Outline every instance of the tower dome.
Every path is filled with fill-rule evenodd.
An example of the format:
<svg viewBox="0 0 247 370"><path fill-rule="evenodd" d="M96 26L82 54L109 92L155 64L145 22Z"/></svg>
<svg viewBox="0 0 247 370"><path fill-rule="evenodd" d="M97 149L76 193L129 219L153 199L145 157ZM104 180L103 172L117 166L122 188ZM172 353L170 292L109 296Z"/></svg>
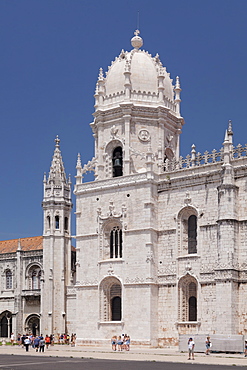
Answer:
<svg viewBox="0 0 247 370"><path fill-rule="evenodd" d="M160 61L158 54L154 57L146 51L140 49L143 44L143 40L139 35L138 29L131 41L133 48L130 52L122 50L119 56L114 59L104 77L102 69L100 72L95 94L96 102L96 111L99 106L104 109L126 101L152 105L163 105L171 109L174 113L178 111L176 108L176 104L174 96L174 88L170 75Z"/></svg>

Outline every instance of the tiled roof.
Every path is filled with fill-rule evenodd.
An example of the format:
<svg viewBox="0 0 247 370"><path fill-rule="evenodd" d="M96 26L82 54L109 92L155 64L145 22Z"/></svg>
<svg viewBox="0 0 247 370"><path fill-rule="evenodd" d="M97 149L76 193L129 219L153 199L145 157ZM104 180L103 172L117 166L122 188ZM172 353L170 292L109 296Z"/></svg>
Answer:
<svg viewBox="0 0 247 370"><path fill-rule="evenodd" d="M43 237L41 236L35 236L37 237L32 237L16 239L1 241L0 242L0 254L9 253L14 253L17 251L19 242L20 240L21 250L23 251L27 251L42 250L43 248Z"/></svg>

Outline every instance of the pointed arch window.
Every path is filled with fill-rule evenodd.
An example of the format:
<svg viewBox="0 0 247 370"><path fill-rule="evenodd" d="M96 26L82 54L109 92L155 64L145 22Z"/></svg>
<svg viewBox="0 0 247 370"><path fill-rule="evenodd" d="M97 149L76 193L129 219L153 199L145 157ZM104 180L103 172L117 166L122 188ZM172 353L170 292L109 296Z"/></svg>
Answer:
<svg viewBox="0 0 247 370"><path fill-rule="evenodd" d="M195 254L199 251L197 246L198 242L197 228L198 220L197 210L193 207L187 206L182 208L178 215L177 222L177 234L178 238L177 241L178 255L183 256L189 254Z"/></svg>
<svg viewBox="0 0 247 370"><path fill-rule="evenodd" d="M123 163L122 152L122 148L119 146L113 150L112 158L113 176L114 177L118 177L123 175Z"/></svg>
<svg viewBox="0 0 247 370"><path fill-rule="evenodd" d="M6 273L6 289L12 289L13 285L12 276L12 272L9 270L7 270Z"/></svg>
<svg viewBox="0 0 247 370"><path fill-rule="evenodd" d="M51 226L50 217L48 214L47 219L47 229L50 230L50 224Z"/></svg>
<svg viewBox="0 0 247 370"><path fill-rule="evenodd" d="M195 215L191 215L188 219L188 254L198 253L197 252L197 218Z"/></svg>
<svg viewBox="0 0 247 370"><path fill-rule="evenodd" d="M122 231L118 226L114 226L110 233L110 258L122 258Z"/></svg>

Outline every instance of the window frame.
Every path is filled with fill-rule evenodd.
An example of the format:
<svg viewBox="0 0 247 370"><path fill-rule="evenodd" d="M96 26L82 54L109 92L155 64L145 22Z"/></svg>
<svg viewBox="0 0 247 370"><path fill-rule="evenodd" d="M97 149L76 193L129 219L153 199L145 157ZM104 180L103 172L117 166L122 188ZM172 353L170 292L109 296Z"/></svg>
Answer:
<svg viewBox="0 0 247 370"><path fill-rule="evenodd" d="M7 269L5 273L5 286L6 290L14 289L13 288L13 275L11 270L9 269Z"/></svg>

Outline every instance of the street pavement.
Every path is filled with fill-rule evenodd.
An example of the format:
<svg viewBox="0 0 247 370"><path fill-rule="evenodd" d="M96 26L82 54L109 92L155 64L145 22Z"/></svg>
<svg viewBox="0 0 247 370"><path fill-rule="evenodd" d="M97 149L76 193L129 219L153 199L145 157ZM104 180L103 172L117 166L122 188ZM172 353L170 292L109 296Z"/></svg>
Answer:
<svg viewBox="0 0 247 370"><path fill-rule="evenodd" d="M235 366L247 366L247 357L241 354L212 353L207 356L203 353L195 353L195 360L193 361L188 359L187 353L181 353L175 348L155 348L131 346L130 351L115 352L111 350L111 346L107 347L79 346L72 347L69 345L57 345L51 346L42 353L37 353L34 349L30 347L28 352L20 346L2 345L0 348L0 358L1 360L1 355L17 355L35 357L47 357L63 357L76 359L93 359L106 360L129 361L167 362L172 363L186 363L214 365ZM0 369L2 364L0 360Z"/></svg>
<svg viewBox="0 0 247 370"><path fill-rule="evenodd" d="M124 370L128 369L129 370L191 370L191 365L194 370L226 370L227 367L223 365L209 365L193 362L193 365L189 363L161 362L152 361L110 360L91 359L64 357L32 356L14 355L0 355L0 370L21 370L25 369L32 370L66 370L70 369L77 370L107 370L111 369ZM239 370L244 368L240 366L235 366L234 369Z"/></svg>

